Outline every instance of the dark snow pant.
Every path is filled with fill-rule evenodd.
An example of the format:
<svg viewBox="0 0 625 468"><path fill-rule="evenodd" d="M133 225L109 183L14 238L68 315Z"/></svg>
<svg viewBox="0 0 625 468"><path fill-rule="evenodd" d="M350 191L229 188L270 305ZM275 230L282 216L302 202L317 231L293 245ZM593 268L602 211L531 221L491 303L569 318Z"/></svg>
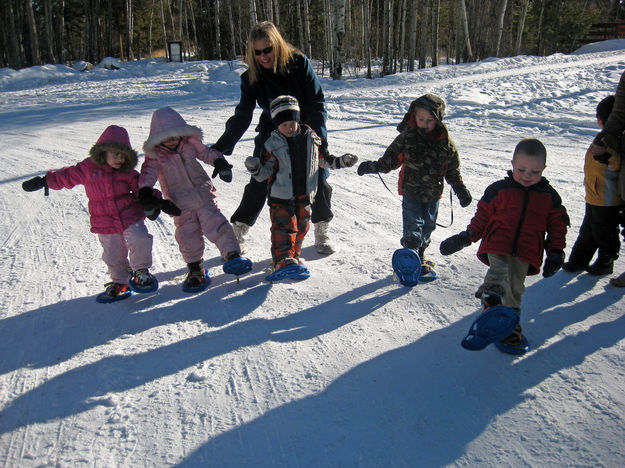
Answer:
<svg viewBox="0 0 625 468"><path fill-rule="evenodd" d="M250 226L254 225L259 215L262 210L268 195L268 186L266 181L260 183L251 177L250 181L245 187L242 199L238 207L230 219L231 223L238 221ZM319 169L319 175L317 192L311 208L312 212L311 221L313 223L332 220L333 216L331 205L332 187L328 184L327 179L329 172L327 169ZM264 150L264 142L261 134L258 134L255 141L254 157L261 157Z"/></svg>
<svg viewBox="0 0 625 468"><path fill-rule="evenodd" d="M305 236L309 229L311 210L310 202L308 197L304 195L290 200L284 200L270 199L271 235L271 252L274 265L287 258L299 259L301 252L302 246Z"/></svg>
<svg viewBox="0 0 625 468"><path fill-rule="evenodd" d="M620 206L597 206L586 203L585 214L577 239L574 244L569 258L569 262L584 267L588 266L596 251L598 251L598 257L606 262L614 260L618 257L620 247L619 232L619 216Z"/></svg>

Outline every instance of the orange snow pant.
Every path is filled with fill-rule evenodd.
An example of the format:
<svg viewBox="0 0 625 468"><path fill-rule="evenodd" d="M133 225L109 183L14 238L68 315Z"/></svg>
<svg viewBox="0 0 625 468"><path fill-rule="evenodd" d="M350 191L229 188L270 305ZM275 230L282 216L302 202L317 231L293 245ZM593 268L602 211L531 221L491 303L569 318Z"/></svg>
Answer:
<svg viewBox="0 0 625 468"><path fill-rule="evenodd" d="M309 196L302 195L289 200L285 200L272 198L269 200L271 224L271 248L272 258L275 265L286 258L290 258L299 259L304 238L309 229L311 210Z"/></svg>

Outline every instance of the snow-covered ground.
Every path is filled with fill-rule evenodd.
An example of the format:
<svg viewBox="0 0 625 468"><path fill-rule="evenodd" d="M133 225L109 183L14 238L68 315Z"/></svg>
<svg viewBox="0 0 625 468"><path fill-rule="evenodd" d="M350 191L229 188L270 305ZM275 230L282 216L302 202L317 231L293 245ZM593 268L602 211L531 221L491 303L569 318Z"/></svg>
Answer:
<svg viewBox="0 0 625 468"><path fill-rule="evenodd" d="M473 294L487 269L475 257L476 244L448 258L438 255L439 241L465 228L485 187L506 174L515 144L521 137L539 137L549 149L546 176L560 193L571 216L567 253L575 239L584 213L583 157L596 131L595 106L607 93L613 93L625 66L625 42L613 41L574 55L523 56L429 69L374 79L322 80L327 100L330 151L357 153L362 160L377 159L397 134L395 128L413 98L430 91L447 100L447 124L461 154L463 177L475 200L466 210L453 201L454 226L435 230L429 255L437 264L439 281L407 289L392 280L390 258L401 237L401 200L395 192L397 172L383 177L394 193L390 193L376 176L358 177L354 168L332 172L335 254L324 258L314 251L311 231L303 252L313 277L300 283L264 284L270 260L268 209L250 231L250 253L255 270L237 281L223 274L216 249L207 243L205 259L213 278L212 287L198 295L183 294L180 285L185 266L178 251L169 217L146 223L154 238L154 272L162 285L159 291L110 305L97 304L94 299L108 279L96 237L90 231L84 190L26 193L20 188L22 180L82 160L105 127L113 123L128 128L134 148L141 150L154 109L170 105L205 132L205 143L215 142L238 101L241 63L214 62L168 63L145 61L123 64L120 70L97 69L82 73L59 65L0 71L0 201L0 464L7 467L76 466L257 466L261 467L380 466L623 466L625 462L625 291L609 286L606 278L560 272L552 278L529 277L521 321L533 349L521 359L502 354L492 346L480 352L468 352L459 345L479 309ZM252 150L253 125L235 149L233 183L216 182L221 210L230 217L248 179L242 161ZM451 212L447 188L440 205L439 223L449 223ZM625 270L623 259L616 261L616 274Z"/></svg>

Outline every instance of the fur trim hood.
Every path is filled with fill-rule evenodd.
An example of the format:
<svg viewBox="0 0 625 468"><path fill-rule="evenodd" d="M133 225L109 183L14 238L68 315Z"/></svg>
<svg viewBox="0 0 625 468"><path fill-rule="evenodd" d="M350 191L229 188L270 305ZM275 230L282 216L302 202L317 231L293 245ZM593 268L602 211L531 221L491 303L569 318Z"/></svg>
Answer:
<svg viewBox="0 0 625 468"><path fill-rule="evenodd" d="M171 137L182 137L195 136L201 140L202 138L202 130L198 127L187 124L187 123L178 112L169 107L165 107L155 111L153 114L150 127L150 133L148 138L143 145L143 150L147 153L153 153L153 149L163 141Z"/></svg>
<svg viewBox="0 0 625 468"><path fill-rule="evenodd" d="M106 128L95 144L89 151L90 157L95 164L99 166L106 166L106 151L121 152L126 156L126 160L119 170L126 172L134 169L138 161L138 155L136 151L132 149L127 131L122 127L112 125Z"/></svg>

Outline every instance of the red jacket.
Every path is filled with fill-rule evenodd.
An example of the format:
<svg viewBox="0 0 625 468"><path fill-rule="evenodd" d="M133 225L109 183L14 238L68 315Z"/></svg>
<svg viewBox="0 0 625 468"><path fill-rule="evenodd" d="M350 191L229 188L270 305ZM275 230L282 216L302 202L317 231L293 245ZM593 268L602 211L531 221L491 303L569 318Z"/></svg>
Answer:
<svg viewBox="0 0 625 468"><path fill-rule="evenodd" d="M559 195L544 177L538 183L526 188L514 181L510 171L508 177L489 185L478 204L477 211L467 228L471 235L471 240L475 242L482 239L477 255L482 262L488 265L488 257L489 253L516 257L529 264L528 275L537 274L540 270L544 251L565 250L565 239L569 218Z"/></svg>

